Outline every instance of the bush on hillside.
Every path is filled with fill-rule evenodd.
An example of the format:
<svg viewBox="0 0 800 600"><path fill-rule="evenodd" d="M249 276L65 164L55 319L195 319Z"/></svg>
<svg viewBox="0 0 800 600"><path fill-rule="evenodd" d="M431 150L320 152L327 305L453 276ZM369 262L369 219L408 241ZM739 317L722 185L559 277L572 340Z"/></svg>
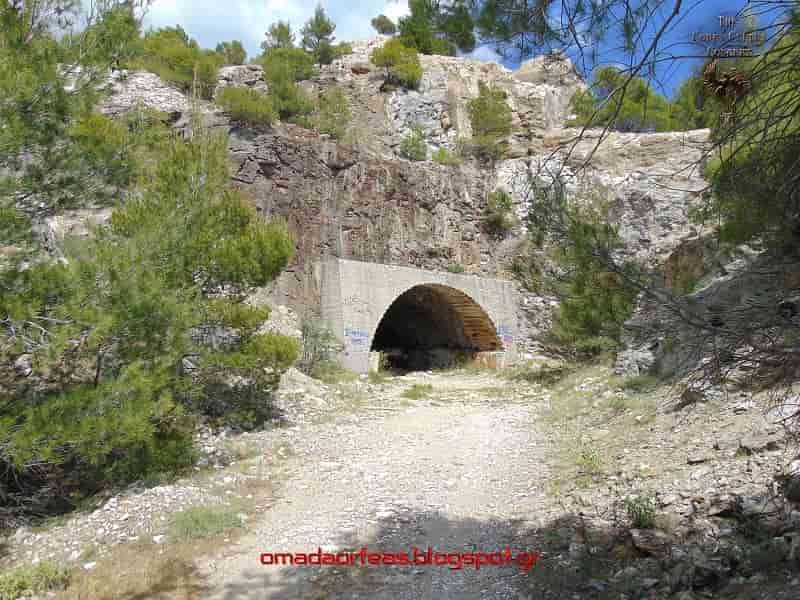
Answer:
<svg viewBox="0 0 800 600"><path fill-rule="evenodd" d="M505 92L498 88L479 82L479 96L467 102L467 110L471 124L473 136L471 142L472 152L481 159L494 160L501 158L505 151L507 139L512 130L512 109L506 100L507 96Z"/></svg>
<svg viewBox="0 0 800 600"><path fill-rule="evenodd" d="M257 61L264 70L265 78L268 82L278 79L289 79L296 82L311 79L317 75L318 71L312 54L300 48L281 48L268 49Z"/></svg>
<svg viewBox="0 0 800 600"><path fill-rule="evenodd" d="M242 122L252 125L269 125L277 119L278 115L268 95L249 88L227 86L216 95L216 102L228 112L233 120Z"/></svg>
<svg viewBox="0 0 800 600"><path fill-rule="evenodd" d="M489 194L485 217L485 222L487 227L491 234L498 238L506 237L518 223L513 211L513 199L505 190L499 189Z"/></svg>
<svg viewBox="0 0 800 600"><path fill-rule="evenodd" d="M400 148L400 154L402 157L412 161L423 161L427 159L428 149L423 128L420 125L416 124L410 127L410 131L404 137L401 141Z"/></svg>
<svg viewBox="0 0 800 600"><path fill-rule="evenodd" d="M148 32L144 37L142 55L136 64L166 80L177 85L186 92L193 92L195 88L200 98L211 99L218 80L218 70L222 62L221 56L211 50L202 50L195 40L190 39L182 27L168 28Z"/></svg>
<svg viewBox="0 0 800 600"><path fill-rule="evenodd" d="M315 120L317 130L321 133L329 135L335 139L342 139L352 118L352 114L349 108L349 104L346 96L340 87L334 86L320 96L318 109Z"/></svg>
<svg viewBox="0 0 800 600"><path fill-rule="evenodd" d="M371 55L371 60L375 66L386 68L386 83L414 89L419 85L423 72L416 49L406 47L399 39L391 39L381 47L375 49Z"/></svg>
<svg viewBox="0 0 800 600"><path fill-rule="evenodd" d="M313 320L306 320L301 324L302 342L302 354L298 364L298 369L310 376L319 379L326 379L328 375L341 370L338 360L338 356L343 347L329 328L320 322Z"/></svg>
<svg viewBox="0 0 800 600"><path fill-rule="evenodd" d="M313 102L296 83L315 76L318 72L314 63L314 56L302 49L292 48L277 48L267 51L261 60L269 90L269 94L273 107L277 112L281 121L292 122L307 127L311 127L311 116L315 108Z"/></svg>
<svg viewBox="0 0 800 600"><path fill-rule="evenodd" d="M432 154L432 160L440 164L449 166L456 165L461 163L461 157L456 153L450 151L446 148L442 147Z"/></svg>

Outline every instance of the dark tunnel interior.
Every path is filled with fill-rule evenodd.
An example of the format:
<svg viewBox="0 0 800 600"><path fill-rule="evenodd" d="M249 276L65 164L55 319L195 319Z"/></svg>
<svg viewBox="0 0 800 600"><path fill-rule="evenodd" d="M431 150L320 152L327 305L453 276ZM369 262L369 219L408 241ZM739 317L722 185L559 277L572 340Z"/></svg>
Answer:
<svg viewBox="0 0 800 600"><path fill-rule="evenodd" d="M467 295L453 288L436 284L427 284L413 287L402 294L392 303L380 322L374 337L371 350L383 353L384 367L395 370L410 371L449 367L468 361L479 352L502 350L502 345L494 325L483 309Z"/></svg>

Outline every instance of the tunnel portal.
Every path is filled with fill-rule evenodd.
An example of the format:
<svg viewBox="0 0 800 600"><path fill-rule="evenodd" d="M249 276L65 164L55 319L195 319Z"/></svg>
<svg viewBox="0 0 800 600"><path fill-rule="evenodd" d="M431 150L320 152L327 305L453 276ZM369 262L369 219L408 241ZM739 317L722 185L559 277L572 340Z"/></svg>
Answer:
<svg viewBox="0 0 800 600"><path fill-rule="evenodd" d="M400 295L390 306L379 323L370 348L371 352L380 352L384 367L401 370L422 370L455 366L473 360L479 352L494 352L502 349L502 343L491 320L479 305L465 294L454 288L437 284L425 284L413 287Z"/></svg>
<svg viewBox="0 0 800 600"><path fill-rule="evenodd" d="M404 370L422 370L472 360L492 368L513 364L517 358L517 315L519 303L515 284L506 280L335 258L319 262L320 314L324 323L342 344L341 364L354 372L363 373L376 369L382 364Z"/></svg>

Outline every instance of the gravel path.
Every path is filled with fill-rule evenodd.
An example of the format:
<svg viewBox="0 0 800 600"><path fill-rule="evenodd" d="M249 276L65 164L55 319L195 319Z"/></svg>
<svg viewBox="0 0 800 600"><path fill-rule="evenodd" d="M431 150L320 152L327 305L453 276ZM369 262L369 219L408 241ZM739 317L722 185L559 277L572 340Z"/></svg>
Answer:
<svg viewBox="0 0 800 600"><path fill-rule="evenodd" d="M521 580L526 577L518 565L455 569L444 566L262 566L258 560L261 552L357 551L364 545L371 551L402 552L417 548L445 552L535 551L517 546L517 533L532 524L521 517L535 514L536 505L545 501L538 481L545 473L541 432L536 429L538 403L513 395L497 399L504 391L488 388L499 380L483 376L451 378L421 374L402 383L432 383L435 391L431 398L404 407L397 402L401 385L371 402L366 417L363 412L348 423L337 422L319 429L316 436L297 439L287 476L274 505L235 548L203 565L212 585L211 598L438 598L523 598Z"/></svg>

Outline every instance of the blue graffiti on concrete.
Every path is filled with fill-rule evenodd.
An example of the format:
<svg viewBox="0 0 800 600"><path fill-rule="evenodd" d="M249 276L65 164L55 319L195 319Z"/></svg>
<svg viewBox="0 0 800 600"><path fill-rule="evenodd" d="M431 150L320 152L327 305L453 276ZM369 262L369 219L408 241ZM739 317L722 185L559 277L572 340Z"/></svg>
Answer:
<svg viewBox="0 0 800 600"><path fill-rule="evenodd" d="M501 325L497 331L499 336L504 344L509 344L513 343L514 339L513 334L511 328L505 325Z"/></svg>
<svg viewBox="0 0 800 600"><path fill-rule="evenodd" d="M347 328L345 328L345 336L351 345L358 346L366 345L369 339L369 334L363 331Z"/></svg>

